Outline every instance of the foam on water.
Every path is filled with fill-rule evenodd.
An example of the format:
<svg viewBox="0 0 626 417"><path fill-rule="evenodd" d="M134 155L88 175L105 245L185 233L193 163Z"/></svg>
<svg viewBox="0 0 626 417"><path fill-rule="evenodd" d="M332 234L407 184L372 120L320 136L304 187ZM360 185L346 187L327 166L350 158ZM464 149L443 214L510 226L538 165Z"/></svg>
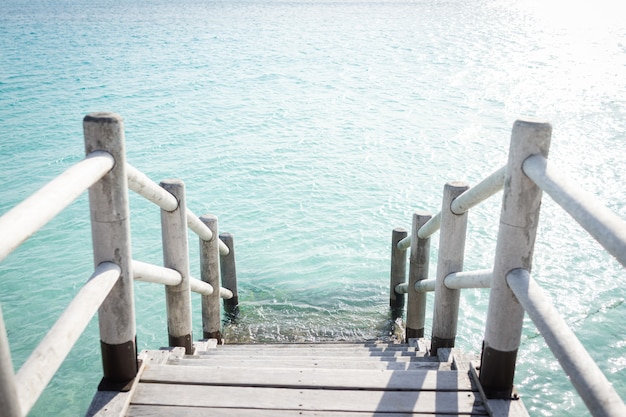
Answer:
<svg viewBox="0 0 626 417"><path fill-rule="evenodd" d="M551 158L625 219L626 197L621 178L625 164L626 100L626 27L611 2L595 2L593 11L580 2L487 0L467 1L412 0L404 2L326 1L39 1L6 0L0 18L0 210L4 212L82 156L81 118L92 110L116 111L125 117L128 161L157 181L174 176L185 180L189 207L196 213L218 214L222 230L234 233L242 304L240 319L225 328L231 340L270 341L356 340L388 336L390 326L387 308L390 234L395 226L409 227L413 210L439 211L442 184L453 179L475 183L505 163L512 122L523 113L544 118L554 124ZM626 342L620 319L624 314L623 269L549 200L545 197L533 272L622 396L626 396ZM0 297L16 367L20 366L91 272L89 213L86 197L82 197L0 265ZM532 415L584 416L588 414L530 321L524 331L516 382ZM93 322L33 411L31 415L79 415L85 410L100 377L97 323ZM465 269L488 269L493 262L499 205L498 197L471 212ZM136 292L139 348L155 348L167 344L164 296L160 287L138 282ZM161 263L159 212L149 204L131 195L133 256L145 262ZM489 293L468 289L462 295L458 345L465 350L479 352ZM195 239L191 239L192 274L199 275ZM199 301L194 298L195 334L200 336ZM432 253L436 256L438 240L434 236Z"/></svg>

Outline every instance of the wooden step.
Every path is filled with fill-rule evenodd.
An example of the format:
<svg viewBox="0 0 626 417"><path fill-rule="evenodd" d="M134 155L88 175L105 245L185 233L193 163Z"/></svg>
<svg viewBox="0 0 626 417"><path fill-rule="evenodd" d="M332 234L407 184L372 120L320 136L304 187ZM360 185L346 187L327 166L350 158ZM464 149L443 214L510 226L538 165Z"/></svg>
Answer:
<svg viewBox="0 0 626 417"><path fill-rule="evenodd" d="M183 415L189 417L211 416L266 417L308 416L329 417L481 416L510 417L529 417L521 401L485 400L476 384L475 368L468 357L453 349L439 349L439 357L429 357L425 347L374 343L354 344L241 345L219 346L214 341L197 343L196 355L186 355L183 348L141 352L142 365L139 376L128 393L99 392L94 399L87 416L129 416L134 417Z"/></svg>
<svg viewBox="0 0 626 417"><path fill-rule="evenodd" d="M383 390L406 391L416 390L433 391L448 391L452 390L465 391L475 391L467 373L453 371L443 372L432 370L398 371L382 370L342 369L340 379L336 369L303 368L296 371L286 368L255 368L253 373L248 367L236 368L207 368L199 366L188 366L152 365L147 367L141 377L141 381L147 383L157 383L205 385L260 386L279 388L307 388L324 387L330 389L349 389L357 387L363 390Z"/></svg>
<svg viewBox="0 0 626 417"><path fill-rule="evenodd" d="M198 366L213 368L218 367L238 367L261 368L267 367L280 368L305 368L352 369L405 370L426 369L437 370L450 369L449 365L434 361L425 361L420 358L403 357L391 358L379 357L375 360L367 357L299 357L286 356L262 357L222 357L209 355L208 357L196 357L174 358L167 362L171 365Z"/></svg>
<svg viewBox="0 0 626 417"><path fill-rule="evenodd" d="M337 348L333 349L316 347L306 348L277 348L270 346L260 346L255 349L223 348L213 349L198 353L199 357L208 356L301 356L332 356L339 357L343 356L366 357L425 357L425 352L417 352L412 348L380 350L374 350L362 348Z"/></svg>
<svg viewBox="0 0 626 417"><path fill-rule="evenodd" d="M335 415L342 415L355 412L376 414L389 413L418 413L436 415L455 414L466 414L488 416L487 411L479 395L471 391L400 391L378 390L370 391L357 388L339 390L335 389L279 388L260 386L251 387L204 385L185 385L161 383L141 383L137 388L128 415L141 415L141 408L147 406L173 406L182 405L190 407L210 409L218 415L225 409L254 410L258 416L276 416L276 410L289 411L296 415L303 411L312 412L331 412ZM152 415L159 415L154 410Z"/></svg>

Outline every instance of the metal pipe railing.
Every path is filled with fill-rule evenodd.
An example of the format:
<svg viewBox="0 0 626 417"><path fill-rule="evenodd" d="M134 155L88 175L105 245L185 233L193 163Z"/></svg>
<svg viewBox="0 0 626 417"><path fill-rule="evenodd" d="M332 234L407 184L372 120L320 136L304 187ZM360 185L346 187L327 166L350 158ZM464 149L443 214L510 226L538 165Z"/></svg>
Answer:
<svg viewBox="0 0 626 417"><path fill-rule="evenodd" d="M566 211L595 239L624 266L626 266L626 223L614 213L599 202L596 197L582 189L562 173L560 169L554 169L548 162L546 158L540 155L534 155L527 158L523 164L523 171L530 178L558 204Z"/></svg>
<svg viewBox="0 0 626 417"><path fill-rule="evenodd" d="M128 180L128 185L131 190L142 196L164 210L169 211L173 211L178 207L178 203L175 197L166 191L147 176L131 165L127 163L126 165Z"/></svg>
<svg viewBox="0 0 626 417"><path fill-rule="evenodd" d="M506 166L503 166L474 186L470 188L451 202L451 211L455 214L460 215L494 195L502 189L504 182L504 178L506 171ZM426 239L439 230L441 225L441 212L439 212L426 223L418 230L418 237L422 239ZM402 250L409 249L411 242L411 237L410 235L398 242L398 249Z"/></svg>
<svg viewBox="0 0 626 417"><path fill-rule="evenodd" d="M22 417L21 409L18 397L15 376L7 334L2 312L0 307L0 409L5 417Z"/></svg>
<svg viewBox="0 0 626 417"><path fill-rule="evenodd" d="M142 196L164 210L170 212L175 210L178 206L178 202L176 198L140 171L129 164L126 163L128 179L128 185L131 190ZM213 235L211 231L192 211L186 208L187 222L187 226L202 239L208 241L212 239ZM229 250L227 246L220 240L219 243L220 255L227 255Z"/></svg>
<svg viewBox="0 0 626 417"><path fill-rule="evenodd" d="M452 273L445 277L444 284L448 289L486 288L490 288L492 277L492 269L486 270L467 271Z"/></svg>
<svg viewBox="0 0 626 417"><path fill-rule="evenodd" d="M123 119L115 113L90 113L83 120L86 156L84 160L74 165L2 216L0 222L0 262L29 237L57 215L81 194L88 189L91 217L95 272L75 297L17 373L13 369L8 338L0 310L0 414L10 417L21 417L28 413L65 359L95 313L100 309L99 317L103 370L102 389L114 391L122 389L137 373L136 333L133 288L133 279L160 283L175 289L178 304L190 305L189 290L205 295L234 301L236 307L236 293L220 286L217 295L212 285L189 276L187 257L187 228L193 229L202 240L216 240L215 252L225 257L229 272L229 283L235 279L234 256L231 237L228 246L222 241L190 211L184 207L184 185L179 181L171 181L158 186L133 167L125 163ZM165 263L173 268L166 268L132 260L130 256L130 231L128 199L128 189L134 190L162 208L162 214L166 219L163 230ZM186 333L185 308L177 305L168 317L168 330L177 327L171 323L185 323L176 330L183 330L183 334L170 334L170 338L183 340L185 347L190 348L191 329ZM175 269L187 271L184 276ZM213 267L217 272L219 261Z"/></svg>
<svg viewBox="0 0 626 417"><path fill-rule="evenodd" d="M136 260L132 261L134 279L137 281L161 284L168 286L175 286L180 284L182 277L180 273L173 269L151 264ZM194 277L190 277L190 290L201 295L211 295L215 292L213 286ZM226 288L220 286L219 293L221 299L231 299L233 296L233 292Z"/></svg>
<svg viewBox="0 0 626 417"><path fill-rule="evenodd" d="M17 373L15 379L20 407L22 415L26 415L35 403L93 317L96 312L120 278L121 268L116 264L109 262L102 262L95 270L93 274L70 303L66 309L32 353Z"/></svg>
<svg viewBox="0 0 626 417"><path fill-rule="evenodd" d="M477 184L469 189L454 200L451 205L451 211L458 215L462 214L499 192L503 187L506 170L506 165L495 171L494 172Z"/></svg>
<svg viewBox="0 0 626 417"><path fill-rule="evenodd" d="M133 275L134 279L138 281L156 283L171 286L179 285L182 279L181 273L173 269L155 265L135 260L132 261Z"/></svg>
<svg viewBox="0 0 626 417"><path fill-rule="evenodd" d="M477 270L475 271L465 271L452 273L446 276L444 280L444 285L449 289L489 288L490 288L492 277L492 270ZM423 293L435 291L435 287L436 279L427 279L415 283L414 288L417 293ZM395 288L396 292L405 294L409 292L409 285L405 283L396 286Z"/></svg>
<svg viewBox="0 0 626 417"><path fill-rule="evenodd" d="M93 151L82 160L65 171L5 214L0 219L0 262L4 259L22 243L46 224L76 199L80 195L114 167L114 159L109 153L102 151Z"/></svg>
<svg viewBox="0 0 626 417"><path fill-rule="evenodd" d="M621 417L626 416L626 407L621 399L595 362L558 312L540 287L525 269L515 269L506 274L506 281L518 300L541 334L591 413L595 417Z"/></svg>

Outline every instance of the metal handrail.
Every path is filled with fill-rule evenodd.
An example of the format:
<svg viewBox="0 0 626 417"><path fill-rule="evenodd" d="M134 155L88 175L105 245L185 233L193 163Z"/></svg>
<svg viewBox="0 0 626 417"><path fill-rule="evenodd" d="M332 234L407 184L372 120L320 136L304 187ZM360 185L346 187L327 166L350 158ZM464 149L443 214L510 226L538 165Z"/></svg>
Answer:
<svg viewBox="0 0 626 417"><path fill-rule="evenodd" d="M56 216L79 196L114 167L114 159L109 153L102 151L96 151L86 156L82 161L75 164L41 188L29 197L0 217L0 262L4 259L22 243Z"/></svg>
<svg viewBox="0 0 626 417"><path fill-rule="evenodd" d="M622 417L626 415L626 407L620 397L581 343L558 312L540 287L525 269L514 269L507 274L506 281L513 292L539 331L593 416L597 417L601 416Z"/></svg>
<svg viewBox="0 0 626 417"><path fill-rule="evenodd" d="M487 270L465 271L452 273L446 276L444 280L444 285L449 289L489 288L491 283L492 275L492 269ZM422 293L435 291L435 287L436 279L425 280L417 281L414 287L416 292ZM395 289L396 293L401 294L407 294L409 289L407 282L396 286Z"/></svg>
<svg viewBox="0 0 626 417"><path fill-rule="evenodd" d="M120 277L121 269L118 265L110 262L104 262L99 265L87 282L81 289L19 370L15 376L16 390L22 415L26 415L35 403L83 332L98 309Z"/></svg>
<svg viewBox="0 0 626 417"><path fill-rule="evenodd" d="M128 185L130 189L166 211L172 211L178 208L178 202L174 196L161 187L140 171L131 165L127 163L126 167L128 179ZM198 235L202 239L206 241L213 239L213 233L192 211L187 208L186 211L188 227ZM228 255L229 251L228 247L219 239L219 247L220 255Z"/></svg>
<svg viewBox="0 0 626 417"><path fill-rule="evenodd" d="M523 172L567 212L594 238L625 267L626 265L626 223L613 212L600 203L595 196L581 188L562 173L561 169L554 169L542 155L533 155L525 160L522 166Z"/></svg>
<svg viewBox="0 0 626 417"><path fill-rule="evenodd" d="M151 264L136 260L132 260L133 276L136 281L148 282L161 284L169 286L174 286L179 285L182 280L181 274L177 271L173 269ZM190 276L190 287L191 291L203 295L212 295L215 289L208 283ZM225 299L231 299L233 295L232 291L224 287L220 287L220 298Z"/></svg>
<svg viewBox="0 0 626 417"><path fill-rule="evenodd" d="M14 417L27 415L84 331L93 316L103 304L124 273L121 265L105 261L97 265L93 274L72 300L16 374L13 370L10 349L2 314L0 310L0 409L3 416ZM110 152L95 150L0 217L0 262L19 246L67 207L86 190L90 189L115 168L115 158ZM129 171L127 178L129 187L165 210L172 211L178 207L178 202L174 196L151 181L144 175L129 165L125 164ZM177 271L133 260L133 268L137 274L137 279L171 285L178 285L183 278ZM211 240L214 234L192 211L186 210L187 225L203 240ZM214 294L214 288L206 282L190 277L190 290L205 295ZM231 299L235 297L231 290L219 287L219 296L223 299ZM222 241L218 239L220 255L228 255L231 251Z"/></svg>
<svg viewBox="0 0 626 417"><path fill-rule="evenodd" d="M452 202L451 207L451 211L455 214L460 215L494 195L502 189L504 182L504 178L506 171L506 165L492 173L480 182L463 193ZM418 237L422 239L426 239L438 231L441 225L441 212L438 212L418 230ZM397 243L398 249L405 250L409 248L411 244L411 235L409 235Z"/></svg>

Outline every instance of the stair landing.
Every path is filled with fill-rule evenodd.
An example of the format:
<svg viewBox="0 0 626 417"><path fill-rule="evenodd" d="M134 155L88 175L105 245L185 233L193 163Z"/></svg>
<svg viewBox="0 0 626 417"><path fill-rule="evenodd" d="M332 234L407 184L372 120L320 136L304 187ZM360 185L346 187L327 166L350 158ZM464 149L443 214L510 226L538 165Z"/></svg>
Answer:
<svg viewBox="0 0 626 417"><path fill-rule="evenodd" d="M142 364L139 376L129 393L98 392L88 412L88 416L224 416L345 416L350 417L381 416L391 417L408 416L528 416L521 401L485 401L472 377L472 364L455 350L441 350L439 357L429 357L424 341L412 339L410 344L372 343L216 345L215 341L198 342L194 355L185 355L182 348L141 352Z"/></svg>

